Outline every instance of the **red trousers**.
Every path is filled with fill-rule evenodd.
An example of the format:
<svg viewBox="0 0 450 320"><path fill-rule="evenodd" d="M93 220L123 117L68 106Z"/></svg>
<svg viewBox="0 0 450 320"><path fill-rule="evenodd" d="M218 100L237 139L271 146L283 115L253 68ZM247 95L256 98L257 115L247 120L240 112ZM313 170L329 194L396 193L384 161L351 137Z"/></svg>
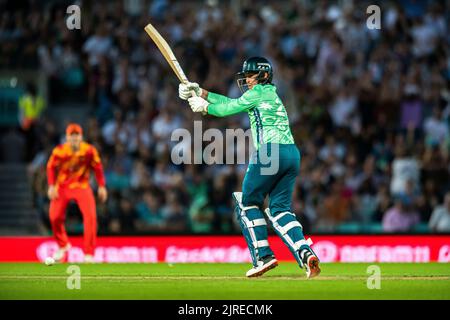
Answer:
<svg viewBox="0 0 450 320"><path fill-rule="evenodd" d="M49 216L52 227L53 233L59 246L62 247L66 246L69 242L65 226L65 218L67 206L70 200L75 200L82 214L84 227L84 253L87 254L93 255L95 246L97 229L96 208L95 199L91 188L83 189L74 189L60 188L58 191L58 197L50 202Z"/></svg>

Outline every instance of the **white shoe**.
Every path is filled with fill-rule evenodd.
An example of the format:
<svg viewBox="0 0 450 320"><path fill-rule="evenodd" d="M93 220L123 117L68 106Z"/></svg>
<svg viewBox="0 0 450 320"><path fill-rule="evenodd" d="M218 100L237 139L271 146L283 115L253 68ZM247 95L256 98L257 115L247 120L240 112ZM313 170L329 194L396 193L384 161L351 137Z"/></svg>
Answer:
<svg viewBox="0 0 450 320"><path fill-rule="evenodd" d="M246 274L247 277L258 277L262 275L268 271L274 268L278 265L278 261L273 257L269 257L266 259L258 261L258 266L253 268L249 270Z"/></svg>
<svg viewBox="0 0 450 320"><path fill-rule="evenodd" d="M53 254L52 258L53 258L55 262L61 262L71 247L71 244L69 243L64 247L60 248Z"/></svg>
<svg viewBox="0 0 450 320"><path fill-rule="evenodd" d="M84 263L95 263L95 261L93 255L85 255L84 258Z"/></svg>
<svg viewBox="0 0 450 320"><path fill-rule="evenodd" d="M303 265L305 266L306 270L306 275L308 279L313 278L319 275L321 271L320 267L319 266L319 260L317 256L311 251L310 250L306 250L303 256Z"/></svg>

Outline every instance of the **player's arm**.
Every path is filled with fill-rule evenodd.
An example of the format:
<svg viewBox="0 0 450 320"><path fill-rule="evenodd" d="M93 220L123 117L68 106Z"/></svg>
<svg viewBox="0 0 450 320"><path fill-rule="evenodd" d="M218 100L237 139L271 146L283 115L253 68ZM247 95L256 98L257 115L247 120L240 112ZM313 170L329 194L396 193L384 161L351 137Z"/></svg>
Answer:
<svg viewBox="0 0 450 320"><path fill-rule="evenodd" d="M108 195L106 187L106 181L105 179L103 167L100 156L96 148L92 146L92 155L91 166L94 171L95 176L99 187L98 190L98 196L101 202L105 202L107 199Z"/></svg>
<svg viewBox="0 0 450 320"><path fill-rule="evenodd" d="M222 95L210 92L202 88L196 83L179 84L179 97L184 100L188 100L192 110L195 112L200 112L203 114L210 114L219 117L223 117L233 115L250 109L256 106L260 93L253 90L249 90L243 94L239 99L232 99ZM195 92L196 96L192 97L191 91Z"/></svg>
<svg viewBox="0 0 450 320"><path fill-rule="evenodd" d="M184 100L188 100L188 99L193 97L192 92L194 92L196 97L200 97L206 100L210 103L223 103L227 102L232 99L225 96L215 93L210 95L208 90L200 87L198 83L192 82L186 83L179 83L179 97Z"/></svg>
<svg viewBox="0 0 450 320"><path fill-rule="evenodd" d="M49 188L48 189L48 196L50 200L54 200L58 197L58 193L57 189L55 185L56 181L56 171L59 166L61 162L61 159L58 148L55 148L52 152L52 153L47 163L46 171L47 173L47 180Z"/></svg>
<svg viewBox="0 0 450 320"><path fill-rule="evenodd" d="M247 111L257 105L258 97L258 93L254 91L249 90L240 97L236 99L232 99L215 93L209 92L207 98L209 104L207 107L207 113L214 116L219 117L223 117L233 115L242 112Z"/></svg>
<svg viewBox="0 0 450 320"><path fill-rule="evenodd" d="M249 90L240 97L241 98L233 99L215 93L209 92L207 95L207 100L200 97L193 97L188 99L191 109L195 112L200 112L203 114L209 114L218 117L223 117L232 115L249 110L257 105L259 98L259 93L252 90Z"/></svg>
<svg viewBox="0 0 450 320"><path fill-rule="evenodd" d="M206 94L203 98L209 102L211 104L224 104L229 102L234 99L232 99L223 95L211 92L207 92Z"/></svg>

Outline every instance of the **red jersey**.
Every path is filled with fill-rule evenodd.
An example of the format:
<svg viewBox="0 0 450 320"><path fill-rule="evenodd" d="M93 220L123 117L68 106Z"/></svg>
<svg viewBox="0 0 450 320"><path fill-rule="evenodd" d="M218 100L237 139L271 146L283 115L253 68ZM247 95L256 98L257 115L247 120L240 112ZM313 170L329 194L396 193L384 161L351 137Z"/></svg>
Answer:
<svg viewBox="0 0 450 320"><path fill-rule="evenodd" d="M88 143L82 141L79 150L74 152L68 143L61 144L54 148L47 164L47 176L48 184L71 189L80 188L85 189L89 187L89 181L91 169L93 169L99 186L105 186L105 180L101 160L98 152L96 148Z"/></svg>

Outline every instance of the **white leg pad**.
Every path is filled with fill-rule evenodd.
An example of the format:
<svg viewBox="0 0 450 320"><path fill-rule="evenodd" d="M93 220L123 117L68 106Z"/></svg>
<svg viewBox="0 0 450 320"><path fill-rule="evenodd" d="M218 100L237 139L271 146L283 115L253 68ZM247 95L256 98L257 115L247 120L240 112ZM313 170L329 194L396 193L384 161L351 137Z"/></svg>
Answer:
<svg viewBox="0 0 450 320"><path fill-rule="evenodd" d="M290 247L297 251L299 250L301 246L305 244L309 245L312 244L311 239L296 241L298 242L294 243L290 236L286 233L293 228L298 227L302 228L302 225L297 221L293 221L289 223L282 227L278 222L280 218L288 214L295 215L294 213L290 212L284 212L280 213L275 217L272 216L269 208L266 208L265 211L266 214L272 223L274 228L279 232L286 241Z"/></svg>
<svg viewBox="0 0 450 320"><path fill-rule="evenodd" d="M290 230L295 227L299 227L302 228L302 225L297 221L294 221L290 222L282 227L280 225L280 230L283 236Z"/></svg>
<svg viewBox="0 0 450 320"><path fill-rule="evenodd" d="M312 242L311 238L307 238L309 239L297 241L294 245L295 249L298 250L299 250L302 245L306 245L311 246L313 244L313 240Z"/></svg>
<svg viewBox="0 0 450 320"><path fill-rule="evenodd" d="M241 210L240 215L242 220L247 228L251 238L253 246L257 252L258 248L262 247L269 246L268 240L257 241L256 237L255 232L252 228L259 226L266 226L267 224L266 219L261 219L249 220L245 213L247 211L251 209L259 209L259 206L249 206L245 207L242 203L242 192L234 192L233 195L237 202Z"/></svg>

